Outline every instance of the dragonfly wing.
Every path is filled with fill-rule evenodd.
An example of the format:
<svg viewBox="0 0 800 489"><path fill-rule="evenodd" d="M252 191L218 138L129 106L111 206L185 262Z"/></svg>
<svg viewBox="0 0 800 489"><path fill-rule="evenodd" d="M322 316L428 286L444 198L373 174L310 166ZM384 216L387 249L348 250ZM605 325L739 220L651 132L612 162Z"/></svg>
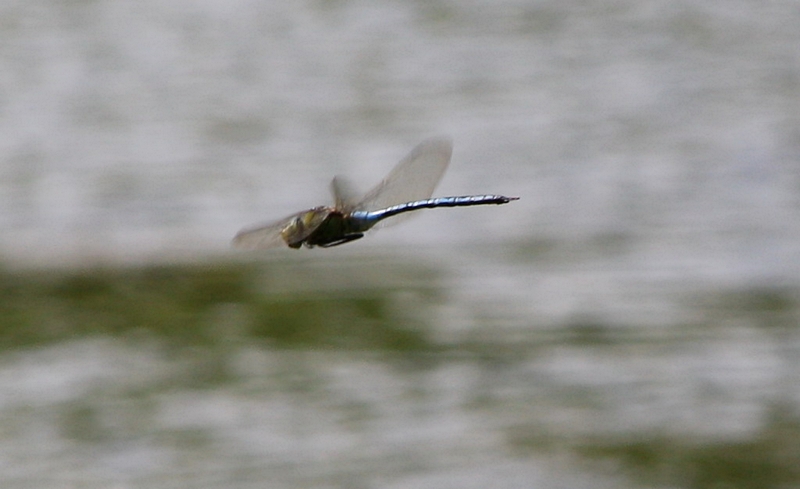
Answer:
<svg viewBox="0 0 800 489"><path fill-rule="evenodd" d="M429 199L444 174L450 161L452 153L452 141L445 137L434 137L426 140L419 144L404 158L400 161L384 180L374 188L355 206L355 210L376 210L412 201Z"/></svg>
<svg viewBox="0 0 800 489"><path fill-rule="evenodd" d="M266 249L288 245L287 238L292 242L301 242L311 234L325 219L330 212L330 208L317 208L300 212L271 223L257 225L242 229L234 238L231 245L235 248L245 250L255 250Z"/></svg>
<svg viewBox="0 0 800 489"><path fill-rule="evenodd" d="M350 181L338 175L333 178L331 185L331 190L334 198L335 208L343 212L354 208L358 202L359 195Z"/></svg>
<svg viewBox="0 0 800 489"><path fill-rule="evenodd" d="M245 250L253 250L274 248L283 245L287 245L281 233L297 216L295 215L270 223L257 225L243 229L237 233L232 242L234 248Z"/></svg>

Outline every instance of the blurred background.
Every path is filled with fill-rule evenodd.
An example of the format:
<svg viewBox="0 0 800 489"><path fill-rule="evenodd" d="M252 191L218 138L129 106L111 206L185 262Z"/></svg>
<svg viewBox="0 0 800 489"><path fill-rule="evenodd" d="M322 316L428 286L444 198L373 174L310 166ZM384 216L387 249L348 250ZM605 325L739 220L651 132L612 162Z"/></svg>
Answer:
<svg viewBox="0 0 800 489"><path fill-rule="evenodd" d="M4 488L644 488L800 488L800 5L790 0L765 2L344 0L58 1L1 0L0 15L0 485ZM418 142L437 133L453 137L453 162L435 195L497 193L521 197L510 205L430 211L341 248L235 254L228 242L241 227L330 202L327 185L334 174L348 175L365 189L377 182Z"/></svg>

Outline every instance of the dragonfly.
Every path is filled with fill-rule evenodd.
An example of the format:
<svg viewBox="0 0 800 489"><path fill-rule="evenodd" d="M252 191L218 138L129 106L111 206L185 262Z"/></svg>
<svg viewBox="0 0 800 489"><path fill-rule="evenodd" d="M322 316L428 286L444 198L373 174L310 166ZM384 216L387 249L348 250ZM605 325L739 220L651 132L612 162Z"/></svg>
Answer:
<svg viewBox="0 0 800 489"><path fill-rule="evenodd" d="M334 177L331 183L331 189L334 199L334 206L320 206L296 213L274 222L244 228L234 238L232 244L235 249L257 250L283 246L298 249L303 246L310 248L317 246L325 248L341 245L362 238L366 232L385 219L421 209L445 207L460 207L495 204L506 204L519 198L491 194L441 197L431 198L432 193L444 174L450 162L452 153L452 141L445 137L434 137L426 140L419 144L395 166L388 176L361 198L354 198L354 192L348 182L340 177Z"/></svg>

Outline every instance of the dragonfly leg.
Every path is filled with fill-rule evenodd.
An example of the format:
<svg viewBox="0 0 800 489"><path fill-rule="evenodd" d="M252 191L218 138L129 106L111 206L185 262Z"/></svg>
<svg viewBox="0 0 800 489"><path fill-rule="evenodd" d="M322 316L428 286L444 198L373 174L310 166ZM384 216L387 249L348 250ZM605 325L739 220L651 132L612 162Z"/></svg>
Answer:
<svg viewBox="0 0 800 489"><path fill-rule="evenodd" d="M362 233L354 233L352 234L345 235L339 239L334 241L319 245L320 247L327 248L344 244L361 238L365 235Z"/></svg>

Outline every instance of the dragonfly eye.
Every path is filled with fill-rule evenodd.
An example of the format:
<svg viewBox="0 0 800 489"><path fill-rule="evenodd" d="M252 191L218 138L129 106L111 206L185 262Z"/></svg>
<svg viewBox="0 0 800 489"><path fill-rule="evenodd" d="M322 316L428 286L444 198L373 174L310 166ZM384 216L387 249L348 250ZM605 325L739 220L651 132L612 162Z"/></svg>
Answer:
<svg viewBox="0 0 800 489"><path fill-rule="evenodd" d="M291 220L281 231L281 237L288 243L294 235L301 232L304 226L300 216L298 216Z"/></svg>
<svg viewBox="0 0 800 489"><path fill-rule="evenodd" d="M311 210L303 214L302 218L302 222L298 222L297 224L303 227L307 227L311 225L312 224L312 220L316 217L317 213L313 210ZM298 218L297 221L300 221L300 218Z"/></svg>

